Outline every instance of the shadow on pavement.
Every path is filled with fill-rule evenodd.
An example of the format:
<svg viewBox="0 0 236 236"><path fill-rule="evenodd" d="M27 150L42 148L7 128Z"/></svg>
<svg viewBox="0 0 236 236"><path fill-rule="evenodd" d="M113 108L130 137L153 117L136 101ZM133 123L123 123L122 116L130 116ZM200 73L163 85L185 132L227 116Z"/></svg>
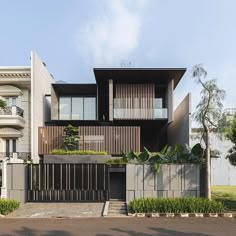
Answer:
<svg viewBox="0 0 236 236"><path fill-rule="evenodd" d="M29 227L23 227L19 230L15 230L14 233L14 235L24 236L28 235L26 236L32 236L30 235L34 236L36 235L45 236L72 236L72 234L68 232L61 230L51 230L47 232L42 234L42 233L36 230L28 228ZM5 236L12 236L12 234L5 234Z"/></svg>
<svg viewBox="0 0 236 236"><path fill-rule="evenodd" d="M184 232L180 231L172 230L161 228L157 228L149 227L150 230L155 231L155 233L146 233L140 232L133 230L124 230L116 228L114 228L110 229L114 231L117 233L111 234L96 234L96 236L111 236L118 235L118 233L124 233L130 236L151 236L155 235L166 236L211 236L211 235L203 233L188 232Z"/></svg>

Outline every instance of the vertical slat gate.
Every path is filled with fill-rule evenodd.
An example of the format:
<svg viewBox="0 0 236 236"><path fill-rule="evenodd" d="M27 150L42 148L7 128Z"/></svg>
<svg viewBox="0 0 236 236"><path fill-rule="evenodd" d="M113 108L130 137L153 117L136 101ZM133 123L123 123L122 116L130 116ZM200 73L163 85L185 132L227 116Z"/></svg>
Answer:
<svg viewBox="0 0 236 236"><path fill-rule="evenodd" d="M28 172L29 176L28 181L28 202L46 201L55 201L53 202L62 201L105 201L109 199L108 172L108 166L105 164L28 164Z"/></svg>

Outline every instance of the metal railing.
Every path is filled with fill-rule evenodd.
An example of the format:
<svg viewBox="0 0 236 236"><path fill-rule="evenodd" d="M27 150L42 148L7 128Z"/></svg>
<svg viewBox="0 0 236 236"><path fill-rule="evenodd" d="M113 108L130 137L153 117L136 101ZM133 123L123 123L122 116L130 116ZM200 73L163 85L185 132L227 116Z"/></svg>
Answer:
<svg viewBox="0 0 236 236"><path fill-rule="evenodd" d="M0 111L0 115L17 115L23 117L24 111L24 110L17 106L11 106L9 107L1 108Z"/></svg>
<svg viewBox="0 0 236 236"><path fill-rule="evenodd" d="M29 152L0 152L0 159L9 158L15 158L20 159L26 161L30 161L31 159L31 153Z"/></svg>
<svg viewBox="0 0 236 236"><path fill-rule="evenodd" d="M114 118L117 119L167 119L168 117L168 109L166 108L152 108L154 109L148 108L116 108L115 106L114 111Z"/></svg>

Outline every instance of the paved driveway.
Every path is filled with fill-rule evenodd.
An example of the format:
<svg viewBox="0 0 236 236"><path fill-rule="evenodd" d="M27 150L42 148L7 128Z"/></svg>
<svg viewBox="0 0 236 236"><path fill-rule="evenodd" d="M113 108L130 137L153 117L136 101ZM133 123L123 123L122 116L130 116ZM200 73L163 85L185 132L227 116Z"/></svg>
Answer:
<svg viewBox="0 0 236 236"><path fill-rule="evenodd" d="M28 217L31 218L57 217L100 217L103 209L104 203L26 203L14 212L8 215L7 218L17 217L22 218Z"/></svg>

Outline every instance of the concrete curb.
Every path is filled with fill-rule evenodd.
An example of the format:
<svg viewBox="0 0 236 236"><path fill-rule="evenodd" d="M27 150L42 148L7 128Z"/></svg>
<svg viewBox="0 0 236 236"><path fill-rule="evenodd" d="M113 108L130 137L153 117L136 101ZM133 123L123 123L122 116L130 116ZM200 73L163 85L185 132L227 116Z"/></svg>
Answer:
<svg viewBox="0 0 236 236"><path fill-rule="evenodd" d="M131 214L133 213L128 213L128 216L137 217L144 217L153 218L164 217L168 218L179 217L183 218L194 217L199 218L206 217L215 218L219 217L228 218L236 218L236 214L230 213L220 213L222 214L214 213L210 213L206 214L202 213L137 213Z"/></svg>
<svg viewBox="0 0 236 236"><path fill-rule="evenodd" d="M104 207L102 215L102 216L106 217L104 216L108 216L109 205L109 201L106 201Z"/></svg>

